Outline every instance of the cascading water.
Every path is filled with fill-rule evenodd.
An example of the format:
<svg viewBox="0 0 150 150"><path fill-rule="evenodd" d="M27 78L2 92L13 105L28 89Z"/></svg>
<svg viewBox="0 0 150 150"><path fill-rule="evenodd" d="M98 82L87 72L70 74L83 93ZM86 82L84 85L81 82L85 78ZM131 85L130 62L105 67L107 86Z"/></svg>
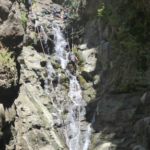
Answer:
<svg viewBox="0 0 150 150"><path fill-rule="evenodd" d="M62 69L65 69L68 63L68 59L69 53L65 50L67 43L64 39L62 32L60 31L60 27L59 29L56 25L53 25L54 42L55 46L55 56L54 56L56 60L60 61L60 62Z"/></svg>
<svg viewBox="0 0 150 150"><path fill-rule="evenodd" d="M68 110L67 116L65 121L66 125L66 141L68 146L70 150L87 150L90 143L90 134L91 136L90 128L90 124L84 124L85 116L86 112L85 108L86 104L82 97L82 92L78 81L76 77L72 75L71 74L70 83L69 94L68 94L72 103L71 104L69 109Z"/></svg>
<svg viewBox="0 0 150 150"><path fill-rule="evenodd" d="M65 69L69 61L68 57L69 53L65 50L67 43L60 29L60 28L55 25L51 28L53 29L54 39L55 48L54 59L58 62L59 62L61 67L70 80L69 87L69 92L64 101L61 98L61 87L59 82L61 75L56 73L50 61L48 59L47 62L47 75L48 73L45 83L45 89L52 101L54 109L53 116L55 120L59 126L62 126L61 130L63 134L65 137L66 143L69 149L70 150L87 150L90 143L91 130L90 125L85 122L85 116L86 112L85 108L86 104L82 97L82 92L78 81L76 77L77 76L72 75L69 70ZM58 82L56 86L54 88L53 82L57 77ZM62 113L64 112L65 109L65 118L62 117Z"/></svg>

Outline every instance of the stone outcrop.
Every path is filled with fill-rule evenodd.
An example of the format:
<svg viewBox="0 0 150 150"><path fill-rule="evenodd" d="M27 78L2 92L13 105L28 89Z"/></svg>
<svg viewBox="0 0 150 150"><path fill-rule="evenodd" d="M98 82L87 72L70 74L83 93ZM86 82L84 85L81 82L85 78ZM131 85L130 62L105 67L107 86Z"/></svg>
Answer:
<svg viewBox="0 0 150 150"><path fill-rule="evenodd" d="M8 18L9 12L12 6L12 2L8 0L5 1L1 0L0 3L0 19L1 17L0 22L1 23Z"/></svg>
<svg viewBox="0 0 150 150"><path fill-rule="evenodd" d="M14 2L12 5L11 2L12 1L7 1L9 2L1 3L2 8L1 8L2 10L0 11L3 11L3 7L6 8L7 12L6 15L7 13L7 20L3 21L0 27L0 39L5 46L12 47L19 45L23 40L24 32L23 26L22 25L21 14L20 12L18 3ZM10 6L8 5L11 4L11 9L9 11ZM5 17L5 11L4 14L2 13L3 14L2 17L4 15Z"/></svg>
<svg viewBox="0 0 150 150"><path fill-rule="evenodd" d="M18 4L17 1L0 1L0 19L0 34L1 48L5 51L7 51L5 55L8 60L6 64L1 63L0 76L0 119L0 149L9 150L24 150L32 149L37 150L37 149L44 150L49 149L53 150L60 149L66 149L64 144L59 137L53 126L54 124L52 116L50 112L52 108L50 99L47 95L44 90L44 84L46 76L46 60L45 55L36 51L42 51L41 46L40 39L36 37L35 26L35 19L43 25L48 25L44 27L46 28L49 26L48 32L51 34L51 25L49 22L50 20L43 19L42 14L43 10L50 9L49 4L52 4L52 2L44 1L40 3L33 5L33 12L38 13L36 19L33 14L27 13L26 6L22 3ZM13 66L9 67L8 62L13 58ZM37 7L41 9L41 11L36 12ZM28 46L21 47L26 44ZM51 17L51 21L53 20Z"/></svg>

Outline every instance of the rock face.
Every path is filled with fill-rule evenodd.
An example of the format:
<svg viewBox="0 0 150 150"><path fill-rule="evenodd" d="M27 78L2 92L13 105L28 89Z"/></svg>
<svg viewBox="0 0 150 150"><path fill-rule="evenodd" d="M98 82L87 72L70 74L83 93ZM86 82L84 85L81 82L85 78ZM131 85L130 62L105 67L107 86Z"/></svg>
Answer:
<svg viewBox="0 0 150 150"><path fill-rule="evenodd" d="M148 0L144 3L140 3L140 7L137 8L133 3L122 1L115 2L114 0L92 1L84 1L80 0L78 1L72 1L69 8L74 8L78 19L75 19L74 14L70 13L71 17L70 18L75 31L74 36L77 39L74 39L82 51L83 57L86 62L82 80L79 79L83 89L83 94L87 83L92 82L92 87L95 91L95 96L89 99L87 97L88 93L84 93L89 102L87 109L87 119L93 123L93 127L94 129L90 149L93 150L102 150L106 149L113 150L133 150L137 149L146 150L150 150L148 139L150 136L149 132L148 119L150 115L149 110L150 107L149 102L149 78L147 78L147 74L149 74L149 60L142 54L137 53L143 51L147 56L149 55L147 49L150 41L143 40L148 44L142 43L142 36L138 33L133 24L140 24L142 20L138 22L138 19L133 19L131 16L132 12L131 8L134 8L134 18L138 17L138 12L144 8L146 12L140 11L142 16L144 12L148 15L150 6ZM87 52L94 48L96 50L93 56ZM147 47L146 49L139 48L138 44ZM123 16L129 16L127 20L123 19ZM133 39L140 36L141 37L138 41ZM83 7L78 6L78 3L82 3ZM135 44L134 46L129 44L131 42ZM150 37L147 33L145 37ZM89 86L87 89L91 91ZM137 28L141 30L143 30L139 27ZM142 62L139 60L142 59ZM147 4L147 6L143 5Z"/></svg>
<svg viewBox="0 0 150 150"><path fill-rule="evenodd" d="M0 149L7 149L5 144L8 143L12 135L12 132L14 128L13 125L12 125L15 119L16 115L14 101L18 94L19 86L19 66L16 60L18 53L20 50L23 39L24 30L22 26L21 16L18 3L13 1L8 1L10 0L3 1L1 0L0 3Z"/></svg>
<svg viewBox="0 0 150 150"><path fill-rule="evenodd" d="M0 14L1 22L2 24L2 21L7 19L9 14L10 9L12 6L12 2L8 0L4 1L1 0L0 3L0 13L1 15Z"/></svg>
<svg viewBox="0 0 150 150"><path fill-rule="evenodd" d="M51 1L47 0L37 1L32 5L32 13L24 1L8 0L0 0L0 150L54 150L67 149L64 138L61 132L61 128L63 125L56 116L54 121L51 112L54 111L51 100L44 90L45 83L45 79L47 75L46 68L46 56L53 53L54 45L54 37L52 31L52 22L60 27L61 30L68 30L69 37L74 37L67 40L71 43L74 39L74 47L79 47L81 50L75 52L78 58L76 75L81 87L83 96L87 104L87 121L91 123L92 129L91 145L88 150L149 150L150 146L149 142L150 136L150 112L149 75L150 71L149 60L149 24L150 26L149 9L150 4L148 0L142 1L126 1L104 0L99 1L95 0L90 1L86 0L79 0L65 1L55 0ZM55 61L52 54L50 60L56 72L60 77L61 91L57 91L60 96L56 98L56 94L51 92L50 96L54 99L59 99L60 106L65 104L69 87L69 80L64 71L60 67L59 62ZM66 22L66 28L63 20L60 20L60 11L63 7L58 4L64 3L69 9L69 18ZM53 18L50 12L53 6L57 6L58 12L56 18ZM45 38L38 33L41 25L46 32ZM62 117L65 121L67 110L63 110ZM58 85L58 79L53 79L54 85ZM73 26L74 31L73 36L71 29Z"/></svg>
<svg viewBox="0 0 150 150"><path fill-rule="evenodd" d="M43 10L50 9L50 4L54 4L50 1L45 1L37 3L32 7L32 13L27 13L26 7L24 3L20 3L20 4L16 1L11 1L0 1L0 55L5 57L7 61L0 59L1 64L0 73L0 139L0 149L3 150L32 150L36 150L38 149L43 150L47 150L66 149L65 146L57 134L54 128L54 124L53 119L51 113L51 103L50 99L47 95L44 90L44 84L46 76L46 68L45 70L46 62L46 55L37 52L42 51L41 46L40 40L37 36L37 30L35 33L35 19L48 30L48 35L51 36L51 26L53 25L48 22L46 18L44 20L42 14ZM38 7L42 11L35 11ZM35 18L34 13L38 13ZM13 63L12 67L9 63ZM50 19L53 20L52 16ZM49 36L49 40L51 40Z"/></svg>

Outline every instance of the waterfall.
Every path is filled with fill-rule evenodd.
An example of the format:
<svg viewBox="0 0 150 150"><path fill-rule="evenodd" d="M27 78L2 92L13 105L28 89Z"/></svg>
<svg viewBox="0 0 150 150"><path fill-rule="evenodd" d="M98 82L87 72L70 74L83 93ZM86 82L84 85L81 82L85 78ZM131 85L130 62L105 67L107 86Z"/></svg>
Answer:
<svg viewBox="0 0 150 150"><path fill-rule="evenodd" d="M85 108L86 104L82 97L82 93L81 88L77 79L75 76L71 76L70 81L70 87L68 95L69 95L71 102L72 100L72 106L71 104L68 110L68 113L65 121L66 123L66 141L69 148L69 150L87 150L90 143L91 129L89 123L88 125L83 123L83 122L85 119L86 110Z"/></svg>
<svg viewBox="0 0 150 150"><path fill-rule="evenodd" d="M66 50L67 43L64 39L63 33L59 30L61 29L55 25L54 24L52 28L53 28L54 41L55 47L55 56L54 56L56 60L58 60L60 63L62 68L65 69L66 69L66 67L68 63L68 58L69 54Z"/></svg>
<svg viewBox="0 0 150 150"><path fill-rule="evenodd" d="M85 108L86 104L82 97L82 91L79 83L76 76L72 75L69 70L65 69L69 61L69 52L67 52L65 48L66 48L67 42L66 42L62 32L61 32L60 28L53 24L52 31L53 29L55 49L54 56L55 61L59 62L61 67L70 80L69 83L69 91L67 95L66 96L65 100L62 100L61 97L62 92L59 80L60 80L61 76L61 75L56 73L50 61L48 59L47 62L47 77L45 83L45 90L50 97L52 101L53 107L54 107L53 116L57 125L61 126L61 131L65 137L66 143L69 149L70 150L87 150L90 143L91 130L90 126L92 125L86 123L85 120L86 109ZM53 82L57 77L58 82L56 86L54 88ZM62 116L63 111L64 112L65 109L65 120Z"/></svg>

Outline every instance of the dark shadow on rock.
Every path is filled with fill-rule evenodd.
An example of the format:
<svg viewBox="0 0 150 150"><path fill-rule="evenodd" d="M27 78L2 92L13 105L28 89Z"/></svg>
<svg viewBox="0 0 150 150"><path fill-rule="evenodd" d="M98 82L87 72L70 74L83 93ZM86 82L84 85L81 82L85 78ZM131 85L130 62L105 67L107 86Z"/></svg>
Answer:
<svg viewBox="0 0 150 150"><path fill-rule="evenodd" d="M23 36L16 36L18 37L12 36L8 36L2 39L2 43L7 47L12 47L20 44L23 40Z"/></svg>
<svg viewBox="0 0 150 150"><path fill-rule="evenodd" d="M4 107L4 108L8 108L11 107L15 100L18 96L20 87L22 85L19 85L20 77L20 65L17 60L17 58L21 52L21 49L19 48L15 49L12 49L10 50L15 51L15 56L16 54L15 58L17 73L17 85L11 85L11 87L9 88L0 87L0 103L2 103Z"/></svg>
<svg viewBox="0 0 150 150"><path fill-rule="evenodd" d="M43 54L43 49L45 53L48 54L50 53L51 54L54 52L52 51L54 48L54 44L52 39L48 39L47 43L45 45L44 41L40 40L42 41L38 40L37 42L38 43L34 45L33 43L33 45L35 49L39 52L42 52Z"/></svg>
<svg viewBox="0 0 150 150"><path fill-rule="evenodd" d="M15 100L18 96L20 85L17 85L17 86L9 88L10 89L6 89L0 88L0 103L2 103L5 109L6 108L10 108L14 102Z"/></svg>
<svg viewBox="0 0 150 150"><path fill-rule="evenodd" d="M54 3L62 5L63 4L65 0L52 0L53 3L54 1Z"/></svg>
<svg viewBox="0 0 150 150"><path fill-rule="evenodd" d="M0 140L0 150L6 150L6 145L9 144L9 140L10 141L12 136L11 127L12 123L7 123L9 122L5 123L4 128L2 130L3 134L4 133L1 139Z"/></svg>

